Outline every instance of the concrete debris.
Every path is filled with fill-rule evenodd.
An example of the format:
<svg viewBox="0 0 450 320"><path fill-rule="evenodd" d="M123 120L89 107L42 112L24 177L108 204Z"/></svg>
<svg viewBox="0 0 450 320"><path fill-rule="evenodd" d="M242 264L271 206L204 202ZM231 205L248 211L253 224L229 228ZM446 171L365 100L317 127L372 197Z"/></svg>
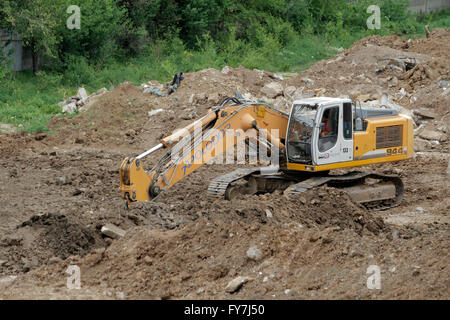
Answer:
<svg viewBox="0 0 450 320"><path fill-rule="evenodd" d="M101 229L102 234L111 238L116 239L116 238L123 237L126 233L126 231L110 223L106 223Z"/></svg>
<svg viewBox="0 0 450 320"><path fill-rule="evenodd" d="M295 89L297 88L293 86L289 86L284 89L284 96L288 98L293 98L293 96L297 89Z"/></svg>
<svg viewBox="0 0 450 320"><path fill-rule="evenodd" d="M57 177L56 180L56 184L59 185L65 185L69 182L67 182L67 178L64 176L60 176L62 177Z"/></svg>
<svg viewBox="0 0 450 320"><path fill-rule="evenodd" d="M257 261L261 259L263 254L261 250L256 246L251 246L247 251L247 256L249 259Z"/></svg>
<svg viewBox="0 0 450 320"><path fill-rule="evenodd" d="M427 109L419 109L417 110L413 110L413 113L425 119L435 119L437 116L435 112L431 110Z"/></svg>
<svg viewBox="0 0 450 320"><path fill-rule="evenodd" d="M148 88L144 89L143 93L151 93L157 96L162 97L167 97L168 95L168 94L161 91L160 88L156 87L151 87L153 88Z"/></svg>
<svg viewBox="0 0 450 320"><path fill-rule="evenodd" d="M419 137L423 138L423 139L436 141L443 142L447 140L447 135L441 132L436 131L428 128L426 128L419 133Z"/></svg>
<svg viewBox="0 0 450 320"><path fill-rule="evenodd" d="M272 78L276 80L283 81L284 79L282 75L280 74L274 73L271 75L271 79Z"/></svg>
<svg viewBox="0 0 450 320"><path fill-rule="evenodd" d="M48 262L50 263L48 264L57 264L63 261L60 257L55 256L51 258L50 258Z"/></svg>
<svg viewBox="0 0 450 320"><path fill-rule="evenodd" d="M158 109L150 111L148 113L149 118L150 117L160 113L164 111L164 109Z"/></svg>
<svg viewBox="0 0 450 320"><path fill-rule="evenodd" d="M77 93L77 97L80 97L82 101L83 100L84 100L88 98L88 95L85 89L86 88L80 87L82 88L79 88Z"/></svg>
<svg viewBox="0 0 450 320"><path fill-rule="evenodd" d="M421 152L430 149L432 145L430 141L425 140L418 138L416 138L414 142L414 151L417 152Z"/></svg>
<svg viewBox="0 0 450 320"><path fill-rule="evenodd" d="M57 104L62 107L62 112L65 113L71 114L77 111L84 111L88 109L104 94L109 91L105 88L103 88L94 93L89 96L84 88L79 88L76 96L71 97L65 101L63 101Z"/></svg>
<svg viewBox="0 0 450 320"><path fill-rule="evenodd" d="M229 293L233 293L237 291L247 282L248 282L248 279L249 278L240 276L236 278L229 282L225 289L225 291Z"/></svg>
<svg viewBox="0 0 450 320"><path fill-rule="evenodd" d="M305 78L301 78L301 81L307 84L309 84L314 85L315 81L311 79L304 77Z"/></svg>
<svg viewBox="0 0 450 320"><path fill-rule="evenodd" d="M67 113L71 114L78 110L78 108L76 104L76 102L71 102L73 103L70 103L66 105L64 105L62 111L63 113Z"/></svg>
<svg viewBox="0 0 450 320"><path fill-rule="evenodd" d="M224 66L221 71L221 73L222 73L226 75L228 75L232 70L233 69L229 66Z"/></svg>
<svg viewBox="0 0 450 320"><path fill-rule="evenodd" d="M273 99L283 94L283 86L280 84L276 82L273 82L266 84L260 91L266 96L271 99Z"/></svg>

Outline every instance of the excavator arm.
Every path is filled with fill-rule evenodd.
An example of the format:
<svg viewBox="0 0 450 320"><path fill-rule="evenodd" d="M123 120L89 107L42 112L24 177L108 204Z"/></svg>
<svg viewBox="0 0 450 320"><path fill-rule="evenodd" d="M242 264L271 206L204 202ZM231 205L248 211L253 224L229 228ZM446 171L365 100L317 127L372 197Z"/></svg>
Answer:
<svg viewBox="0 0 450 320"><path fill-rule="evenodd" d="M286 134L288 119L287 114L263 104L243 102L235 98L226 98L219 106L213 107L207 115L186 127L163 139L161 143L145 152L135 158L125 158L120 169L120 190L126 206L135 201L152 201L162 192L167 190L206 163L233 147L241 141L250 137L254 139L263 136L264 140L264 146L268 148L273 145L280 149L284 148L284 138ZM161 148L169 150L154 166L148 173L143 166L143 159Z"/></svg>

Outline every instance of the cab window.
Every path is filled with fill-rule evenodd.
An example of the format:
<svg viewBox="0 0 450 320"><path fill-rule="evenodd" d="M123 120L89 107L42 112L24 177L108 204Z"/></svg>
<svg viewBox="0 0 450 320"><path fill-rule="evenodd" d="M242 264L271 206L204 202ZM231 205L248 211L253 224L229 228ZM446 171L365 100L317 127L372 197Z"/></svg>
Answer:
<svg viewBox="0 0 450 320"><path fill-rule="evenodd" d="M318 146L320 152L324 152L330 149L336 145L338 136L339 112L339 106L335 106L337 107L333 107L325 109L323 113L320 125L320 133Z"/></svg>

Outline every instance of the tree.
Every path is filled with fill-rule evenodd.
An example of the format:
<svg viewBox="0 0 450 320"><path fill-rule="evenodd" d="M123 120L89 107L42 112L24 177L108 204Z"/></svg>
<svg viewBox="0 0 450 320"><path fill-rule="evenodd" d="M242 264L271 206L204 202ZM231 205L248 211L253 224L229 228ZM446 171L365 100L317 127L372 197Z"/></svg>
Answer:
<svg viewBox="0 0 450 320"><path fill-rule="evenodd" d="M32 52L33 72L36 73L39 71L39 57L42 52L52 56L55 52L55 47L59 40L56 33L56 25L61 22L61 18L64 16L65 8L60 5L64 1L46 0L16 0L12 1L8 0L3 0L0 6L0 17L2 17L1 26L11 31L18 31L22 36L24 45L30 47Z"/></svg>

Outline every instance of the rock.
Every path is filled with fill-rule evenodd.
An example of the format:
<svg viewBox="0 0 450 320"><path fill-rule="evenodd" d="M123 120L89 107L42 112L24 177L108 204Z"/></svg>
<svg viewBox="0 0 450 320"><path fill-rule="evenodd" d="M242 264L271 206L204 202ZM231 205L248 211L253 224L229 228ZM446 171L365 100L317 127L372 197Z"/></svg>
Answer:
<svg viewBox="0 0 450 320"><path fill-rule="evenodd" d="M390 81L389 79L388 86L391 87L396 87L398 84L398 79L397 77L393 77Z"/></svg>
<svg viewBox="0 0 450 320"><path fill-rule="evenodd" d="M316 97L321 97L325 95L326 89L324 88L317 88L319 89L315 89L314 92Z"/></svg>
<svg viewBox="0 0 450 320"><path fill-rule="evenodd" d="M230 73L232 70L233 69L229 66L224 66L221 71L221 73L226 74L226 75Z"/></svg>
<svg viewBox="0 0 450 320"><path fill-rule="evenodd" d="M1 267L8 262L5 260L0 260L0 267Z"/></svg>
<svg viewBox="0 0 450 320"><path fill-rule="evenodd" d="M293 294L293 290L289 289L287 289L284 291L285 295L292 295Z"/></svg>
<svg viewBox="0 0 450 320"><path fill-rule="evenodd" d="M205 103L207 102L208 96L204 93L198 93L200 94L196 94L196 103L200 104Z"/></svg>
<svg viewBox="0 0 450 320"><path fill-rule="evenodd" d="M225 291L229 293L233 293L239 290L248 280L248 278L246 277L239 276L228 283L225 289Z"/></svg>
<svg viewBox="0 0 450 320"><path fill-rule="evenodd" d="M283 81L284 79L282 75L275 73L274 72L271 76L271 78L275 79L276 80Z"/></svg>
<svg viewBox="0 0 450 320"><path fill-rule="evenodd" d="M190 105L191 104L194 102L195 94L193 93L190 97L188 101L189 101Z"/></svg>
<svg viewBox="0 0 450 320"><path fill-rule="evenodd" d="M284 93L285 97L293 97L293 96L297 89L295 89L297 88L293 86L289 86L284 89Z"/></svg>
<svg viewBox="0 0 450 320"><path fill-rule="evenodd" d="M78 89L77 96L81 98L81 100L84 100L88 98L88 95L85 89L86 88L82 88L82 87Z"/></svg>
<svg viewBox="0 0 450 320"><path fill-rule="evenodd" d="M18 276L12 275L11 275L4 277L0 278L0 288L4 289L8 287L14 282L17 277Z"/></svg>
<svg viewBox="0 0 450 320"><path fill-rule="evenodd" d="M102 227L101 230L102 234L111 238L117 239L115 238L123 237L126 233L126 231L110 223L108 223Z"/></svg>
<svg viewBox="0 0 450 320"><path fill-rule="evenodd" d="M68 114L74 113L77 109L76 102L71 102L73 103L70 103L66 105L62 108L62 112L65 113L70 113Z"/></svg>
<svg viewBox="0 0 450 320"><path fill-rule="evenodd" d="M435 119L437 116L435 112L431 110L427 109L417 109L419 110L414 110L413 113L416 114L425 119Z"/></svg>
<svg viewBox="0 0 450 320"><path fill-rule="evenodd" d="M209 95L208 99L208 103L215 105L217 105L219 103L220 97L219 93L218 93L215 92L210 95Z"/></svg>
<svg viewBox="0 0 450 320"><path fill-rule="evenodd" d="M66 185L67 183L67 178L64 176L60 177L57 177L56 180L56 184L59 185Z"/></svg>
<svg viewBox="0 0 450 320"><path fill-rule="evenodd" d="M441 81L439 84L441 88L445 88L449 86L447 85L449 85L447 81Z"/></svg>
<svg viewBox="0 0 450 320"><path fill-rule="evenodd" d="M362 102L365 102L371 100L371 95L369 94L363 94L365 95L360 95L358 99Z"/></svg>
<svg viewBox="0 0 450 320"><path fill-rule="evenodd" d="M273 99L283 94L283 89L282 85L276 82L272 82L267 84L261 89L260 88L261 93L262 93L266 96L271 99Z"/></svg>
<svg viewBox="0 0 450 320"><path fill-rule="evenodd" d="M276 98L274 103L273 103L275 108L279 110L283 110L286 109L287 103L286 99L282 96L280 96Z"/></svg>
<svg viewBox="0 0 450 320"><path fill-rule="evenodd" d="M153 263L153 259L151 257L147 256L145 256L143 260L144 260L144 262L148 265L152 265Z"/></svg>
<svg viewBox="0 0 450 320"><path fill-rule="evenodd" d="M425 128L419 135L419 137L420 137L427 140L433 140L441 142L443 142L447 140L447 135L441 132L436 131L429 129Z"/></svg>
<svg viewBox="0 0 450 320"><path fill-rule="evenodd" d="M301 81L307 84L309 84L314 85L315 81L311 79L304 77L305 78L301 78Z"/></svg>
<svg viewBox="0 0 450 320"><path fill-rule="evenodd" d="M168 95L167 93L163 93L158 87L154 87L150 88L146 88L143 92L144 93L151 93L157 96L162 97L167 97Z"/></svg>
<svg viewBox="0 0 450 320"><path fill-rule="evenodd" d="M155 109L157 110L153 110L148 112L148 116L150 116L150 117L155 115L164 111L164 109Z"/></svg>
<svg viewBox="0 0 450 320"><path fill-rule="evenodd" d="M436 75L430 67L426 65L423 66L424 70L427 77L432 80L436 78Z"/></svg>
<svg viewBox="0 0 450 320"><path fill-rule="evenodd" d="M116 292L116 298L122 300L124 300L126 296L125 295L123 292Z"/></svg>
<svg viewBox="0 0 450 320"><path fill-rule="evenodd" d="M48 262L50 264L57 264L63 261L62 260L62 259L56 256L55 256L51 258L50 258Z"/></svg>
<svg viewBox="0 0 450 320"><path fill-rule="evenodd" d="M267 218L272 218L273 216L270 210L268 209L265 210L265 211ZM248 255L248 252L247 253Z"/></svg>
<svg viewBox="0 0 450 320"><path fill-rule="evenodd" d="M198 295L199 295L205 292L205 289L201 287L196 291L197 296Z"/></svg>
<svg viewBox="0 0 450 320"><path fill-rule="evenodd" d="M294 100L298 100L303 98L303 93L304 87L300 87L302 88L298 88L293 94L293 96Z"/></svg>
<svg viewBox="0 0 450 320"><path fill-rule="evenodd" d="M414 151L419 152L421 152L431 148L432 145L429 141L418 138L416 138L414 142Z"/></svg>
<svg viewBox="0 0 450 320"><path fill-rule="evenodd" d="M398 239L399 237L399 231L396 229L392 229L392 235L393 239Z"/></svg>
<svg viewBox="0 0 450 320"><path fill-rule="evenodd" d="M424 209L421 207L416 207L416 210L421 214L425 213L424 212Z"/></svg>
<svg viewBox="0 0 450 320"><path fill-rule="evenodd" d="M249 259L257 261L261 259L263 254L262 255L262 251L257 247L255 246L251 246L247 251L247 256Z"/></svg>

